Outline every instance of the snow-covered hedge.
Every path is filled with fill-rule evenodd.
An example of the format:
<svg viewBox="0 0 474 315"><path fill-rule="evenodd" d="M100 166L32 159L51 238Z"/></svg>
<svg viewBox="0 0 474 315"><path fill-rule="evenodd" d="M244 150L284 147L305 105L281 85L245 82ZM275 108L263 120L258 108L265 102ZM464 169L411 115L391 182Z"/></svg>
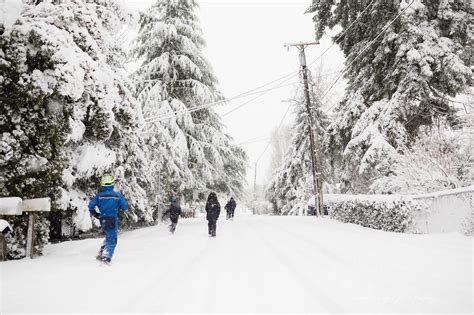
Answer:
<svg viewBox="0 0 474 315"><path fill-rule="evenodd" d="M379 195L331 195L329 194L324 196L324 203L329 206L330 212L330 216L335 219L345 223L352 223L367 227L386 231L397 232L406 232L410 227L413 221L413 210L420 207L409 198L400 196L390 195L383 196Z"/></svg>
<svg viewBox="0 0 474 315"><path fill-rule="evenodd" d="M24 258L26 254L26 250L28 222L28 215L26 214L16 216L7 216L6 219L13 229L13 235L7 236L6 240L7 242L7 247L8 259L19 259ZM47 213L37 213L35 218L34 241L34 255L42 255L44 247L48 242L49 232L49 222Z"/></svg>

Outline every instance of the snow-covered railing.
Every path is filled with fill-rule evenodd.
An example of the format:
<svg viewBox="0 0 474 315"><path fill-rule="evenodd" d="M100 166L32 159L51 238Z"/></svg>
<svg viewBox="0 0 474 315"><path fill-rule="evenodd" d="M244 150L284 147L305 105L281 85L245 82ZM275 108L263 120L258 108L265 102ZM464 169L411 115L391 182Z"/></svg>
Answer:
<svg viewBox="0 0 474 315"><path fill-rule="evenodd" d="M461 188L448 190L425 194L411 196L413 200L420 204L419 211L415 211L413 217L413 231L421 233L461 232L470 235L474 234L474 186L469 186Z"/></svg>
<svg viewBox="0 0 474 315"><path fill-rule="evenodd" d="M412 199L422 199L437 198L441 197L457 195L470 194L474 193L474 186L467 186L469 187L464 187L460 188L447 190L436 192L424 194L416 195L412 195Z"/></svg>
<svg viewBox="0 0 474 315"><path fill-rule="evenodd" d="M474 234L474 186L460 188L418 195L364 195L330 194L324 195L324 204L328 206L331 217L340 221L348 223L353 223L368 227L389 231L421 233L434 233L455 232Z"/></svg>

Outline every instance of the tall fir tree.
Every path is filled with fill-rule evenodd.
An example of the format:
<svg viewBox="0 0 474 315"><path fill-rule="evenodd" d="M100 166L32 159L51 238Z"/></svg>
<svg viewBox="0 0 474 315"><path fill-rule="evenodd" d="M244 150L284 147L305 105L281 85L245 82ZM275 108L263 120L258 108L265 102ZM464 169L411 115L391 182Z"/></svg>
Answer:
<svg viewBox="0 0 474 315"><path fill-rule="evenodd" d="M306 202L314 193L313 181L312 176L311 147L309 135L310 130L307 113L305 96L303 91L299 91L294 106L295 121L293 125L292 136L291 142L281 165L274 173L271 181L266 190L266 196L274 205L274 209L278 209L279 214L297 214L304 213ZM311 75L309 78L310 100L314 115L313 121L317 123L316 130L319 139L323 139L324 131L328 124L328 119L322 110L322 101L321 96L324 84L322 80L321 69L319 69L314 80ZM324 182L328 180L328 169L327 165L329 160L324 155L320 155Z"/></svg>
<svg viewBox="0 0 474 315"><path fill-rule="evenodd" d="M372 183L378 178L391 175L397 149L414 142L421 126L431 126L440 121L456 126L459 118L448 100L464 89L471 79L471 71L465 63L466 57L465 51L469 40L468 22L472 17L468 2L460 0L453 1L447 0L392 0L356 1L314 0L308 12L315 12L316 37L321 38L327 29L341 24L342 29L338 43L346 56L346 64L351 65L347 70L348 87L344 98L335 110L335 119L329 127L325 145L342 162L344 190L348 192L367 192ZM383 32L384 27L399 14L399 18Z"/></svg>
<svg viewBox="0 0 474 315"><path fill-rule="evenodd" d="M188 112L195 107L224 99L216 88L216 79L212 72L210 65L203 55L202 50L204 42L196 13L197 3L193 0L166 0L157 2L141 15L139 34L133 52L142 63L134 77L136 84L136 96L141 102L145 115L150 118L146 127L147 141L150 147L150 155L154 161L152 178L160 179L159 183L152 185L153 190L169 194L185 195L188 200L196 190L203 193L209 190L232 194L240 194L245 175L246 153L232 144L232 139L223 132L223 127L219 117L212 108L204 108L196 111ZM155 188L158 184L165 187L167 191Z"/></svg>
<svg viewBox="0 0 474 315"><path fill-rule="evenodd" d="M147 180L145 174L146 162L144 148L138 129L142 122L141 108L128 90L125 78L118 67L122 53L114 43L112 34L126 18L125 11L114 0L96 0L46 1L29 2L13 27L1 32L1 77L0 84L2 105L0 111L2 135L0 149L1 178L0 189L2 196L40 197L51 196L53 203L53 211L69 210L75 228L84 231L92 227L87 208L87 202L97 192L99 176L106 172L115 173L119 178L120 185L131 205L126 221L130 223L151 222L152 218L144 188ZM14 258L22 256L24 217L13 223L15 229L20 229L10 244L11 253ZM39 249L47 240L47 218L43 217L40 230Z"/></svg>

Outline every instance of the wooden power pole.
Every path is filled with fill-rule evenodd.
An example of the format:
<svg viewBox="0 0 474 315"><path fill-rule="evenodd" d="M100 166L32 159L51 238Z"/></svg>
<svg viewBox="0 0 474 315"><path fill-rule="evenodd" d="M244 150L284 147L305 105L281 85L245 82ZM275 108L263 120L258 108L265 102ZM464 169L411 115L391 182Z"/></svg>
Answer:
<svg viewBox="0 0 474 315"><path fill-rule="evenodd" d="M283 45L286 47L296 47L299 51L299 58L302 74L306 106L308 124L310 129L309 132L311 151L312 171L314 195L316 196L315 204L317 211L317 215L323 215L323 201L322 184L319 154L319 147L317 129L317 123L315 120L316 116L313 111L313 107L311 103L308 79L308 71L306 61L305 50L306 46L319 44L319 42L310 42L306 43L287 43Z"/></svg>

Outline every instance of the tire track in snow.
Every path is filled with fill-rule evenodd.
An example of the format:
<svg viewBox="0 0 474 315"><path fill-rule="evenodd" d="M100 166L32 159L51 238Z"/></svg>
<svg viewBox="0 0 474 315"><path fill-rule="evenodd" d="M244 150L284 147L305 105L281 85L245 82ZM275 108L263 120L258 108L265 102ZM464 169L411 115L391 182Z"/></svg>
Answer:
<svg viewBox="0 0 474 315"><path fill-rule="evenodd" d="M153 274L142 288L134 293L132 299L133 303L128 303L126 307L121 309L126 309L129 311L139 311L144 312L143 308L150 312L161 312L160 308L166 307L167 293L172 287L178 283L176 280L180 277L181 273L190 271L194 265L205 257L210 248L209 242L203 241L192 248L198 250L193 253L183 253L181 249L187 247L177 243L176 240L171 238L170 242L175 242L173 248L172 257L166 252L163 256L167 262L166 267L158 273ZM188 241L188 238L183 238L179 241ZM185 259L179 256L183 254ZM198 238L197 240L203 240ZM149 302L154 301L154 303Z"/></svg>
<svg viewBox="0 0 474 315"><path fill-rule="evenodd" d="M295 244L299 246L293 246L292 250L296 251L303 259L313 258L313 261L317 261L319 270L324 270L324 276L331 278L329 275L335 272L334 268L335 264L343 267L336 270L336 273L332 279L331 285L335 285L336 279L344 279L344 283L359 283L360 287L354 289L359 295L362 290L369 291L367 296L371 296L377 291L376 287L372 281L368 281L370 278L370 273L362 272L359 269L355 270L354 265L350 263L345 259L337 255L314 239L305 237L290 230L278 223L278 228L273 225L267 225L267 229L273 229L279 232L283 232L295 240ZM344 272L349 274L348 275L342 276ZM368 311L366 309L362 311Z"/></svg>
<svg viewBox="0 0 474 315"><path fill-rule="evenodd" d="M392 312L402 312L411 310L406 305L394 303L386 304L391 301L404 300L409 300L411 293L404 291L400 291L400 285L396 285L391 279L385 276L393 274L392 272L381 271L381 276L374 279L374 269L358 264L353 261L349 263L344 263L348 261L341 258L316 239L301 234L289 229L282 224L278 224L279 226L278 231L283 231L291 237L298 241L300 245L304 246L308 251L301 249L300 253L307 256L309 252L312 257L318 257L313 253L321 250L327 258L337 258L332 261L341 265L344 271L349 271L352 278L357 279L357 283L366 284L366 288L373 292L364 297L359 299L366 300L372 297L380 296L381 292L390 292L378 299L379 301L378 310L386 310L389 306ZM405 278L404 283L405 291L419 286L419 282L416 277L413 278ZM412 273L410 269L402 263L397 266L397 272L402 275ZM437 275L431 275L432 278L436 278L440 284L447 280ZM379 268L383 268L384 263L373 264ZM395 244L397 249L402 249L406 247ZM441 286L436 289L442 291L445 290ZM448 292L441 292L440 296L450 293ZM411 294L420 295L418 291ZM268 228L277 229L273 225ZM429 303L429 298L426 298L427 303ZM458 294L463 294L460 290ZM306 245L302 245L303 241Z"/></svg>
<svg viewBox="0 0 474 315"><path fill-rule="evenodd" d="M190 311L197 312L196 308L200 307L204 308L198 312L213 313L213 302L212 298L214 293L217 292L217 282L218 276L214 273L202 273L202 270L210 269L217 264L213 259L215 254L220 252L218 247L222 247L218 239L206 237L204 241L206 243L205 247L196 254L190 257L184 267L180 268L180 272L176 272L170 285L167 287L166 296L164 303L160 303L161 308L160 312L182 312L182 309L177 310L176 302L182 300L182 289L181 284L186 284L186 289L193 291L194 288L194 293L202 293L204 288L208 295L202 296L198 294L198 302L199 306L195 305L195 309ZM190 284L196 285L196 278L203 281L199 283L197 289ZM210 275L210 277L200 278L205 275ZM153 311L156 312L155 308Z"/></svg>
<svg viewBox="0 0 474 315"><path fill-rule="evenodd" d="M307 276L299 270L300 268L293 263L287 256L288 255L283 252L269 240L259 229L255 227L254 223L249 221L249 225L253 226L255 232L261 240L279 262L288 270L293 274L298 281L301 286L305 288L307 292L311 292L310 296L316 299L320 305L326 309L326 311L333 313L343 313L344 311L343 307L329 296L313 281L307 278ZM262 226L266 226L265 224L261 224Z"/></svg>

